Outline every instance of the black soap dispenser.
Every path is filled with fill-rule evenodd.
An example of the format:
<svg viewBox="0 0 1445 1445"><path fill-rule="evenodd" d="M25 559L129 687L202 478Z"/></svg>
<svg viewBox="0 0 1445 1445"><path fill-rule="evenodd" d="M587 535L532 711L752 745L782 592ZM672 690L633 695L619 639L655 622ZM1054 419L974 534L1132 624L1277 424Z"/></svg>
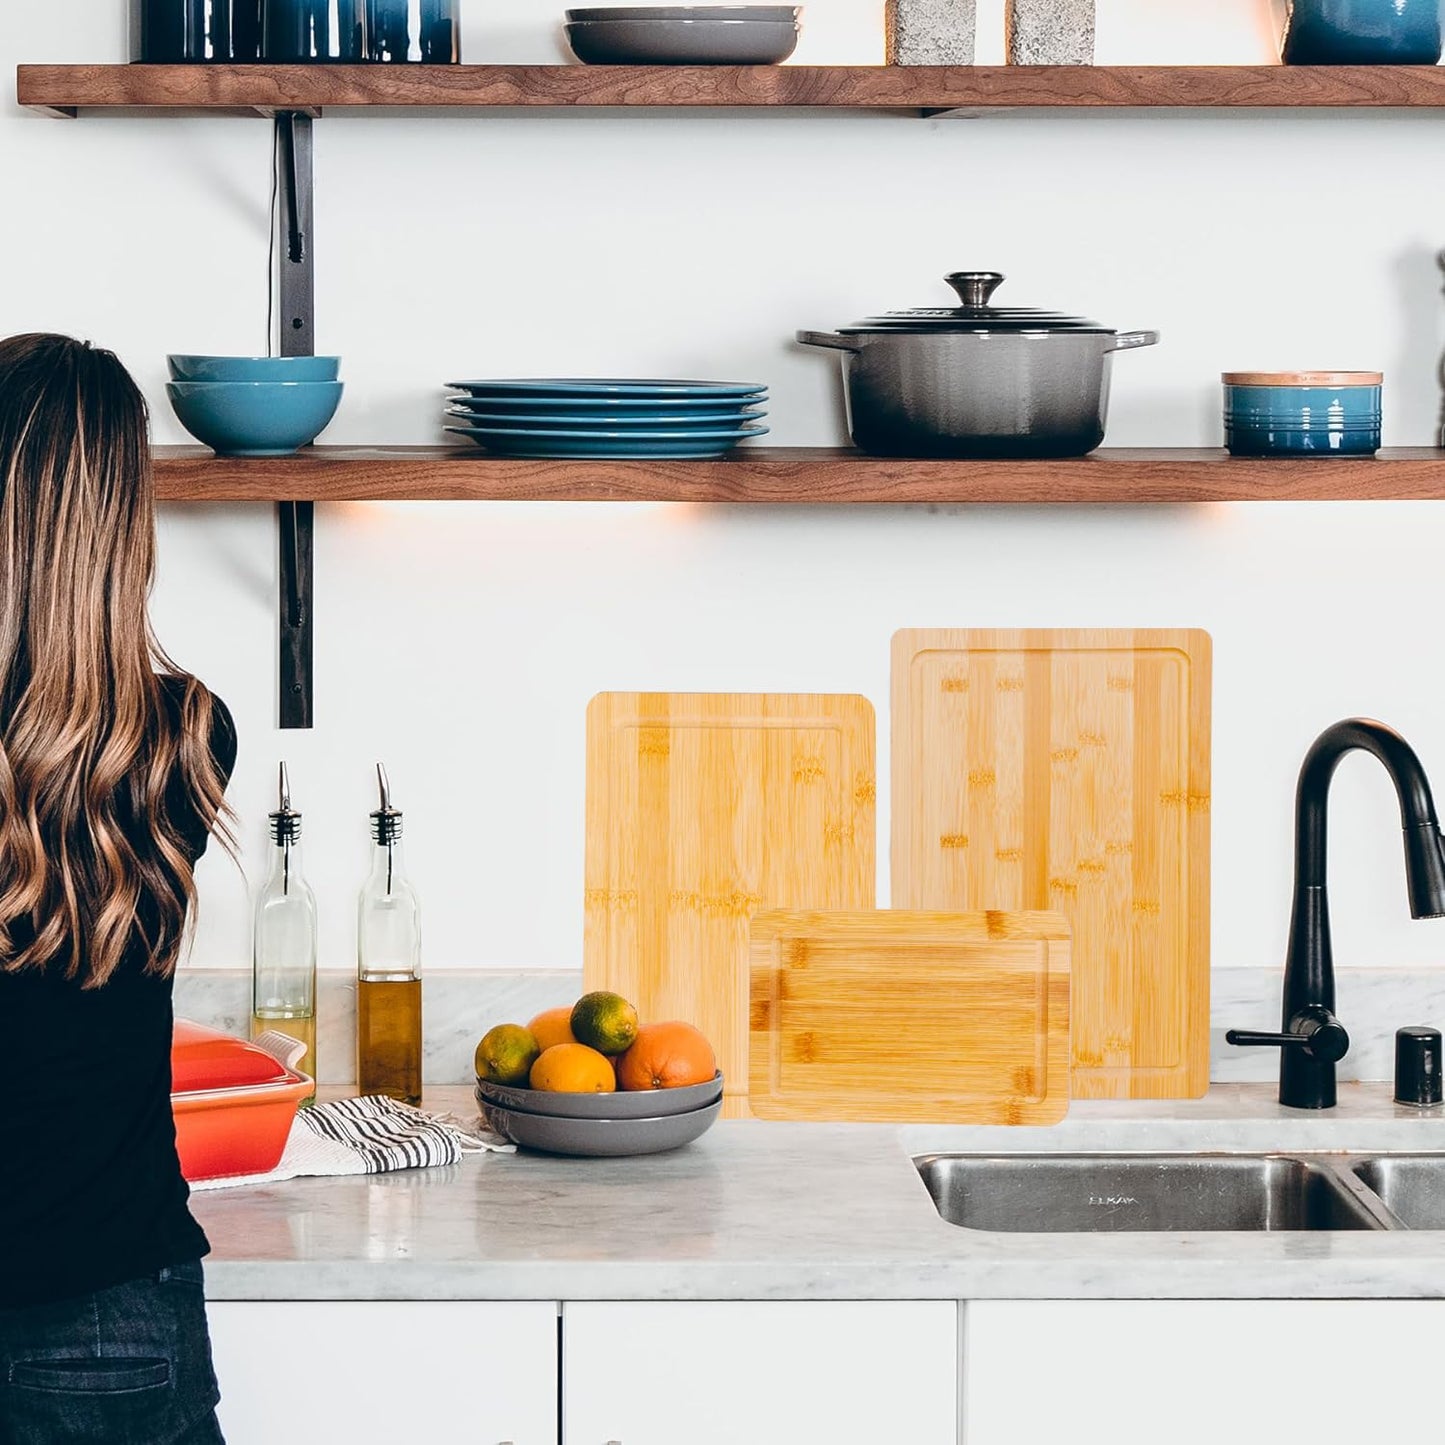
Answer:
<svg viewBox="0 0 1445 1445"><path fill-rule="evenodd" d="M1396 1034L1396 1054L1394 1099L1397 1104L1423 1108L1440 1104L1442 1100L1442 1036L1440 1030L1425 1026L1412 1026L1399 1029Z"/></svg>

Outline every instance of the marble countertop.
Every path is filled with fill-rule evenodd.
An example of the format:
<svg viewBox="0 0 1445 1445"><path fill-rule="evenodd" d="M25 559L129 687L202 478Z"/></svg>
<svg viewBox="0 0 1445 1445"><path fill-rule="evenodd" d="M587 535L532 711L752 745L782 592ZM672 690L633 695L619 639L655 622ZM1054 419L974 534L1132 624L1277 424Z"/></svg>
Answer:
<svg viewBox="0 0 1445 1445"><path fill-rule="evenodd" d="M1267 1085L1226 1085L1197 1102L1076 1104L1064 1124L1047 1130L721 1122L702 1140L673 1154L622 1160L565 1159L532 1154L473 1156L454 1166L369 1177L310 1179L197 1194L192 1207L212 1240L207 1292L216 1299L832 1299L1445 1297L1445 1232L1047 1235L979 1233L951 1226L938 1216L910 1158L932 1152L1445 1151L1445 1108L1420 1112L1394 1106L1384 1084L1342 1087L1339 1108L1316 1115L1281 1109ZM428 1098L427 1106L473 1117L470 1092L451 1088Z"/></svg>

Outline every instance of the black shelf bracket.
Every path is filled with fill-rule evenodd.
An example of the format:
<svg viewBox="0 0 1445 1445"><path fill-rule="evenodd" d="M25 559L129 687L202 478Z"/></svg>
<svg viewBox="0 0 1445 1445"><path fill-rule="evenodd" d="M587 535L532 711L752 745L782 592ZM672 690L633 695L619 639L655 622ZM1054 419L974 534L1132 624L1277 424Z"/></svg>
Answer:
<svg viewBox="0 0 1445 1445"><path fill-rule="evenodd" d="M279 354L283 356L314 356L315 343L314 284L314 175L312 121L309 116L284 111L275 117L275 151L281 203L276 217L278 261L272 278L274 314L279 317ZM314 503L294 501L277 504L279 544L279 722L282 729L307 729L313 727Z"/></svg>

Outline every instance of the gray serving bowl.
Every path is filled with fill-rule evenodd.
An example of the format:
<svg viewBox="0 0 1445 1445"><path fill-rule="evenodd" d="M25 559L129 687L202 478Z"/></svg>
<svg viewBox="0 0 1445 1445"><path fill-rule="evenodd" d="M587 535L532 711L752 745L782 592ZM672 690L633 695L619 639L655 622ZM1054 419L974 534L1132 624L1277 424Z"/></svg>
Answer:
<svg viewBox="0 0 1445 1445"><path fill-rule="evenodd" d="M719 1071L712 1080L702 1084L662 1090L622 1091L611 1093L563 1093L538 1090L478 1080L475 1093L479 1104L562 1118L606 1120L657 1118L681 1114L711 1105L720 1098L723 1090L723 1075Z"/></svg>
<svg viewBox="0 0 1445 1445"><path fill-rule="evenodd" d="M649 19L570 23L565 27L569 44L577 58L588 65L764 65L781 63L792 55L798 43L799 27L793 22L742 20Z"/></svg>
<svg viewBox="0 0 1445 1445"><path fill-rule="evenodd" d="M629 1119L580 1119L541 1115L484 1104L480 1107L483 1120L490 1128L521 1147L554 1154L587 1157L622 1157L666 1152L690 1143L707 1131L720 1115L723 1101L719 1097L712 1105L685 1113L661 1117Z"/></svg>

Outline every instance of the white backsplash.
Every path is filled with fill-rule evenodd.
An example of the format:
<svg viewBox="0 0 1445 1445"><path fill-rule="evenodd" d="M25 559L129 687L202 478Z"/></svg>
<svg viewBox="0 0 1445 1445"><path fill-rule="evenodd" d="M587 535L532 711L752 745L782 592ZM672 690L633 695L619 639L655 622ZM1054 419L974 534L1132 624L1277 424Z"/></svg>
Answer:
<svg viewBox="0 0 1445 1445"><path fill-rule="evenodd" d="M540 970L446 970L428 974L424 987L425 1052L423 1077L431 1085L471 1083L473 1052L483 1032L499 1022L525 1022L543 1009L573 1002L582 992L581 972ZM1341 1083L1392 1079L1395 1029L1412 1023L1445 1026L1445 968L1337 970L1338 1013L1351 1035L1351 1051L1338 1069ZM1225 968L1214 970L1212 981L1211 1080L1218 1082L1267 1082L1277 1077L1278 1055L1273 1049L1232 1049L1223 1040L1227 1028L1274 1029L1279 1026L1283 969ZM248 1033L250 974L244 970L184 969L176 981L176 1014L241 1035ZM318 1042L322 1083L354 1083L355 979L347 970L321 973Z"/></svg>

